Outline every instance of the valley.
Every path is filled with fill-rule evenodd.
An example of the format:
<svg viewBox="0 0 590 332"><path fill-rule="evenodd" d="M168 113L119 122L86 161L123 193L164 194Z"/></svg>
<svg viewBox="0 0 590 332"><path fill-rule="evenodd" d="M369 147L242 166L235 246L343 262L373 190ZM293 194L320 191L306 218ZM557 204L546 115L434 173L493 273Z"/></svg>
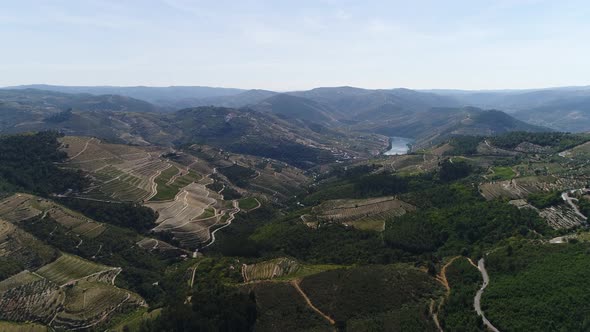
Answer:
<svg viewBox="0 0 590 332"><path fill-rule="evenodd" d="M504 113L454 106L449 100L410 91L376 91L333 88L284 95L260 93L224 101L233 108L203 106L174 111L129 112L124 109L59 111L56 118L18 124L20 130L60 129L0 137L0 283L0 319L30 329L172 331L174 324L213 324L221 329L292 330L416 330L425 331L544 330L535 322L519 317L530 313L518 305L543 298L543 283L554 280L546 296L567 292L555 282L555 270L545 268L537 253L548 252L565 260L563 252L576 252L567 261L576 266L566 287L584 289L575 276L585 261L581 254L587 243L587 217L590 213L588 147L590 135L555 132L521 122ZM563 303L552 319L559 320L565 307L583 299L573 295L557 302ZM514 298L525 282L539 291L535 296ZM238 100L253 100L263 98L258 105L238 106ZM90 117L105 124L106 131L86 123ZM371 104L376 95L388 104ZM446 107L431 108L430 103L448 103ZM213 314L233 319L212 321ZM571 330L583 330L583 325L569 324ZM519 319L508 315L505 303ZM394 108L389 102L408 102Z"/></svg>
<svg viewBox="0 0 590 332"><path fill-rule="evenodd" d="M0 14L0 33L3 43L0 59L0 332L590 332L590 95L587 33L590 2L528 1L232 1L165 0L149 1L23 1L3 1Z"/></svg>

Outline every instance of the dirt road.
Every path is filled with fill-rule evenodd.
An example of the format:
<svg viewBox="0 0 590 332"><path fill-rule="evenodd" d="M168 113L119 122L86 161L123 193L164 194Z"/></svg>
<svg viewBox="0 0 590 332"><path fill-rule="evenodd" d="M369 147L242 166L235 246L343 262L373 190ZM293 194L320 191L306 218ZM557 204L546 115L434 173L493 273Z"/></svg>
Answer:
<svg viewBox="0 0 590 332"><path fill-rule="evenodd" d="M330 323L331 325L335 325L335 321L330 317L324 313L319 309L313 305L313 304L309 298L301 288L299 284L300 280L294 280L290 282L293 286L300 294L304 299L308 306L317 313Z"/></svg>

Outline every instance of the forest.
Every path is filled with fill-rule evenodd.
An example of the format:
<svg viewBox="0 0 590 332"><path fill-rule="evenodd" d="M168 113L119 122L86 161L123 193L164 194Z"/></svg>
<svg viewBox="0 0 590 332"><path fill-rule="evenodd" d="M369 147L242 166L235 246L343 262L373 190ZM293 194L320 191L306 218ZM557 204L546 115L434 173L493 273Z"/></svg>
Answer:
<svg viewBox="0 0 590 332"><path fill-rule="evenodd" d="M67 154L59 149L60 145L58 138L63 136L56 132L38 132L38 133L4 136L0 136L0 190L9 191L25 191L47 195L51 193L62 193L69 190L79 191L87 186L89 182L81 172L62 168L55 164L61 162L67 158Z"/></svg>

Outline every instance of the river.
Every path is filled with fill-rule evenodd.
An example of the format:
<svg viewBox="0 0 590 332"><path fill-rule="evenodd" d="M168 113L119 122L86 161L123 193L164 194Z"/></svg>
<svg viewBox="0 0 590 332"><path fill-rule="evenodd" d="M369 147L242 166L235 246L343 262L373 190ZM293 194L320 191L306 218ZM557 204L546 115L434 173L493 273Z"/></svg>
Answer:
<svg viewBox="0 0 590 332"><path fill-rule="evenodd" d="M414 141L413 139L401 137L391 137L390 140L391 146L389 150L385 152L384 151L384 155L401 155L406 154L410 151L410 146Z"/></svg>

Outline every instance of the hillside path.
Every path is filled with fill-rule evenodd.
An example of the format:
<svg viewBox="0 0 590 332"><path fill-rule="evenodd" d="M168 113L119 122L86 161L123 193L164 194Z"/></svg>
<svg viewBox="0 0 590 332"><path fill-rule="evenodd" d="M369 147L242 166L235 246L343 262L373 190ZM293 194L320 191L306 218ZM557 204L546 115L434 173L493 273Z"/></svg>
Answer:
<svg viewBox="0 0 590 332"><path fill-rule="evenodd" d="M95 138L91 138L87 140L82 150L77 153L77 154L70 158L68 159L71 160L72 160L76 158L82 154L86 151L89 145L89 143Z"/></svg>
<svg viewBox="0 0 590 332"><path fill-rule="evenodd" d="M309 307L321 316L326 320L332 325L335 325L335 321L330 317L324 313L319 309L313 305L313 304L309 298L301 288L299 284L300 280L296 279L291 281L291 283L293 286L300 294L304 299Z"/></svg>

